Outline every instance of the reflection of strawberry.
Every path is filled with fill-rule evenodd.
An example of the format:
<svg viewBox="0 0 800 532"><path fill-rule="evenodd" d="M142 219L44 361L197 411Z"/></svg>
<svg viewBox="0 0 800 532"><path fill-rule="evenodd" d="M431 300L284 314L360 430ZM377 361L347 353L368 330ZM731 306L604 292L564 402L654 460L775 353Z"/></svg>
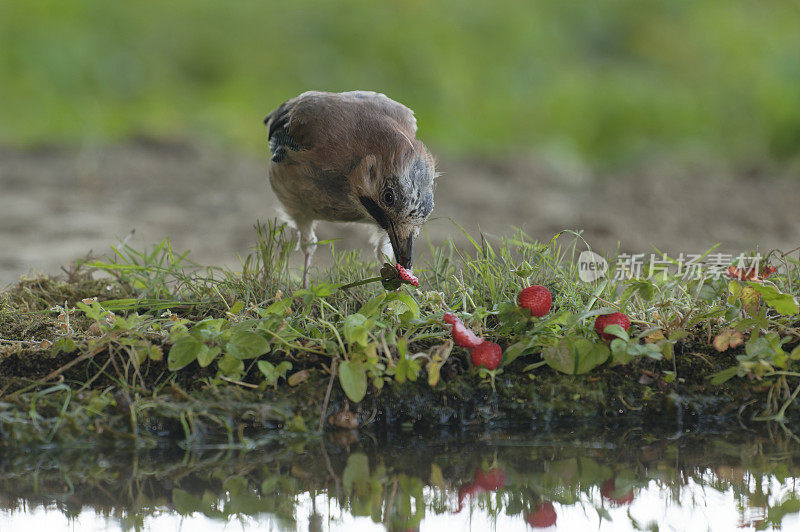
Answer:
<svg viewBox="0 0 800 532"><path fill-rule="evenodd" d="M456 345L471 349L479 345L485 341L476 335L468 328L453 314L448 312L444 314L443 321L452 325L453 326L452 331L453 339Z"/></svg>
<svg viewBox="0 0 800 532"><path fill-rule="evenodd" d="M546 528L555 525L558 518L553 505L550 501L545 501L538 505L534 511L526 515L526 521L532 528Z"/></svg>
<svg viewBox="0 0 800 532"><path fill-rule="evenodd" d="M518 296L518 302L519 306L530 310L531 316L538 317L545 316L550 310L552 303L552 297L551 293L546 287L539 285L534 285L526 288L521 291Z"/></svg>
<svg viewBox="0 0 800 532"><path fill-rule="evenodd" d="M598 334L606 341L610 341L616 338L614 335L602 332L606 329L605 328L611 325L618 325L627 331L630 326L630 320L625 314L618 312L610 314L597 316L594 326Z"/></svg>
<svg viewBox="0 0 800 532"><path fill-rule="evenodd" d="M502 469L495 467L488 471L484 472L478 468L475 474L475 484L488 491L495 491L504 487L506 480L504 472Z"/></svg>
<svg viewBox="0 0 800 532"><path fill-rule="evenodd" d="M472 349L471 354L471 359L474 366L478 367L483 366L490 370L496 369L500 364L502 360L502 349L497 343L489 341L484 341Z"/></svg>
<svg viewBox="0 0 800 532"><path fill-rule="evenodd" d="M629 504L634 500L633 490L630 490L620 497L615 496L617 492L616 491L615 479L611 478L603 483L600 490L601 496L611 502L615 506L621 506Z"/></svg>
<svg viewBox="0 0 800 532"><path fill-rule="evenodd" d="M468 496L471 498L476 496L485 491L484 489L479 486L475 483L467 483L459 487L458 494L458 509L453 513L459 513L463 509L464 501Z"/></svg>

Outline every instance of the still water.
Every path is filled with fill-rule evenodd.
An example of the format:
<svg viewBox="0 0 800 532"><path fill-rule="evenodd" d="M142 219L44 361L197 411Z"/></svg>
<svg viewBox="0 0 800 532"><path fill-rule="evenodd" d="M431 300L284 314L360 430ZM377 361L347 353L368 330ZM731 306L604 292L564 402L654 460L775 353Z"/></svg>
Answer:
<svg viewBox="0 0 800 532"><path fill-rule="evenodd" d="M342 432L311 440L288 436L253 450L210 448L182 449L174 444L157 450L105 451L90 449L14 450L0 455L0 531L184 530L194 532L217 530L313 531L410 530L428 531L619 530L800 530L799 440L784 427L764 424L729 432L702 429L662 432L627 426L591 426L506 432L438 432L434 434Z"/></svg>

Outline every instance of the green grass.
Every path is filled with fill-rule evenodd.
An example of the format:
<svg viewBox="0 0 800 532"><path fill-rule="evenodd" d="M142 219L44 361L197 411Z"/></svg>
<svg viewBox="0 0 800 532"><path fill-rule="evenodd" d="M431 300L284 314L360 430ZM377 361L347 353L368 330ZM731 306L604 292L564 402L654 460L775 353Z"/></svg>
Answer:
<svg viewBox="0 0 800 532"><path fill-rule="evenodd" d="M618 165L668 155L747 164L796 160L800 134L800 80L798 10L797 2L696 1L516 2L467 3L454 1L379 3L354 0L332 3L308 1L223 3L211 0L122 3L80 0L67 3L49 0L30 5L17 2L0 3L0 140L13 143L106 142L142 135L212 138L253 150L264 150L263 116L284 100L308 89L343 90L358 88L384 91L417 111L423 139L439 149L460 153L498 155L536 150L550 156L581 159L597 165Z"/></svg>
<svg viewBox="0 0 800 532"><path fill-rule="evenodd" d="M33 426L37 442L78 435L111 408L122 414L104 433L139 439L150 418L157 425L168 419L189 440L201 438L207 424L223 427L230 442L256 427L287 426L299 431L323 428L327 414L365 406L388 416L388 404L423 410L443 398L479 411L486 398L509 419L548 411L562 417L596 415L618 409L663 408L671 394L720 397L732 403L758 397L749 417L784 421L796 411L800 357L797 298L800 265L795 257L773 252L767 259L778 271L767 280L745 281L707 274L688 280L674 273L643 272L644 276L612 276L588 283L580 281L575 260L586 245L577 233L565 232L542 244L520 232L498 240L469 238L472 249L457 249L452 243L430 250L431 261L417 271L421 287L386 291L379 281L344 290L341 286L374 276L381 265L361 259L356 252L333 252L333 267L317 271L310 288L302 290L288 260L296 243L282 226L257 226L255 250L242 261L241 271L197 267L165 241L145 253L123 245L108 258L83 264L62 280L44 279L23 280L0 296L0 431L20 437ZM496 371L472 367L468 351L453 344L441 315L454 311L476 334L503 346L503 363ZM520 289L531 284L545 284L553 294L554 308L543 318L533 318L515 303ZM607 345L593 329L595 316L622 311L633 321L631 329L606 329L616 337ZM259 413L247 423L242 420L251 410ZM514 412L518 402L530 411Z"/></svg>

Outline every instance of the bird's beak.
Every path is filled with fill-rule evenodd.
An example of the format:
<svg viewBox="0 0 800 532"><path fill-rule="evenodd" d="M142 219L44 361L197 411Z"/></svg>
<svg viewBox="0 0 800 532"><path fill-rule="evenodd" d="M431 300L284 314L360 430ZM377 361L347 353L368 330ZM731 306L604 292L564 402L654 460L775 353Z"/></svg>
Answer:
<svg viewBox="0 0 800 532"><path fill-rule="evenodd" d="M405 234L401 231L398 231L394 223L390 223L387 231L394 254L397 261L400 265L407 269L412 269L414 234L413 230Z"/></svg>

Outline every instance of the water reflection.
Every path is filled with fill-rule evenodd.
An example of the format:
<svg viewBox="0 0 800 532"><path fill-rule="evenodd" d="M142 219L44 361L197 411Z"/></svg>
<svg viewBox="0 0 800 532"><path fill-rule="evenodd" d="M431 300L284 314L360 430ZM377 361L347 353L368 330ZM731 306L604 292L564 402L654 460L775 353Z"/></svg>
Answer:
<svg viewBox="0 0 800 532"><path fill-rule="evenodd" d="M434 434L371 434L346 431L315 440L285 440L255 451L162 449L134 452L52 449L33 452L6 452L0 459L0 530L16 530L45 525L51 528L146 530L217 530L222 522L247 530L504 530L560 529L569 530L663 530L800 529L800 496L797 492L799 446L792 435L782 431L770 432L659 434L631 427L585 427L579 431Z"/></svg>

